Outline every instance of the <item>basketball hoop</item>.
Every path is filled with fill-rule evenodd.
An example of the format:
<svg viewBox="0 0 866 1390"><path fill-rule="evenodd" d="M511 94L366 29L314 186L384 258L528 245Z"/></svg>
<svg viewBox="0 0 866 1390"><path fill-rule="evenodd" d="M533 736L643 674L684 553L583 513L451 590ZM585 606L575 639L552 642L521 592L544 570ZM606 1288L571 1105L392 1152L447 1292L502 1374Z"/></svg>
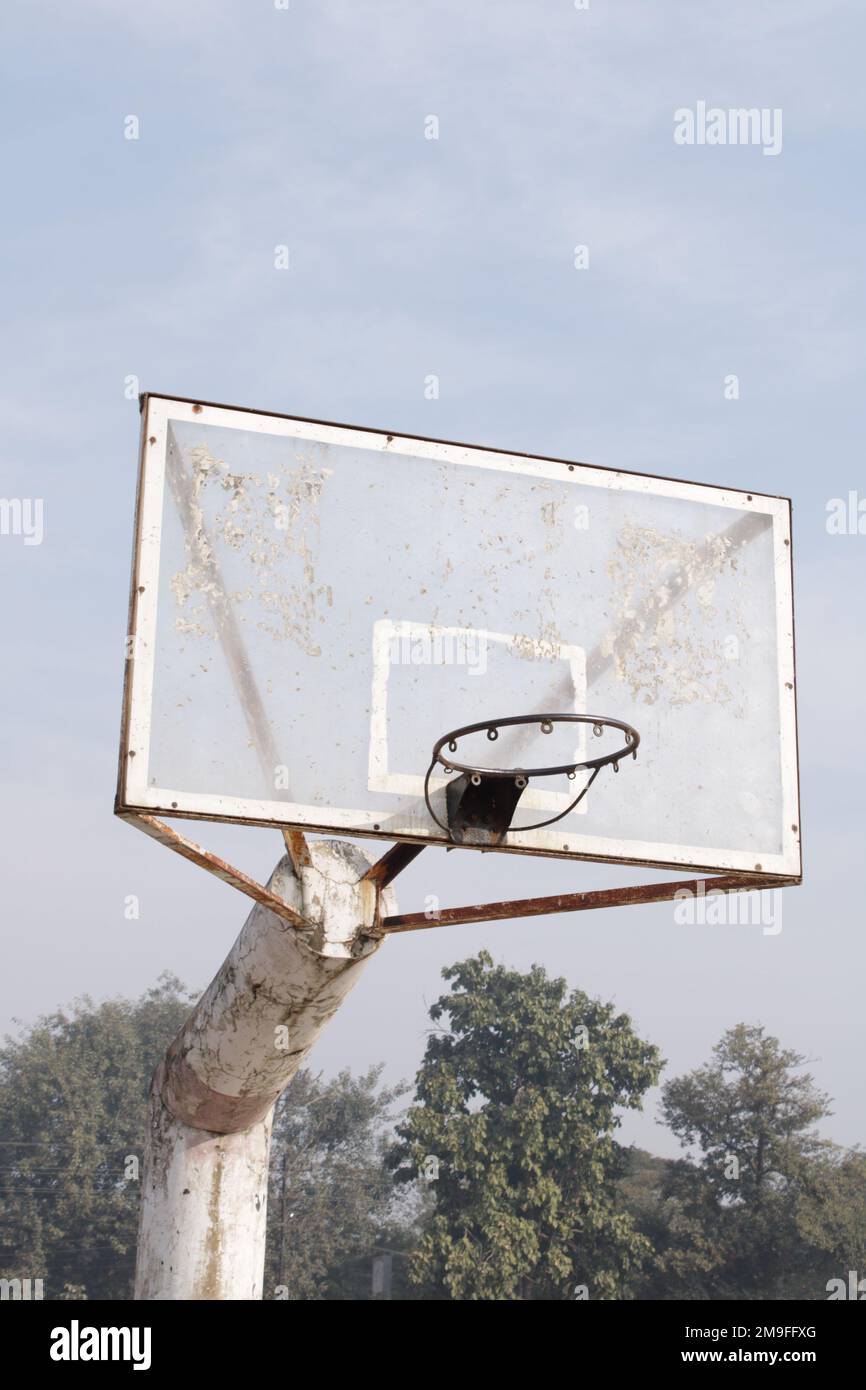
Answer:
<svg viewBox="0 0 866 1390"><path fill-rule="evenodd" d="M462 842L465 830L480 830L490 833L492 844L499 844L507 833L520 798L532 779L565 776L572 781L580 770L591 774L573 800L554 816L520 827L521 832L550 825L573 811L585 796L603 767L610 765L618 773L620 761L630 755L636 759L640 738L638 732L625 722L605 716L582 714L547 713L513 716L470 724L446 733L434 745L424 784L425 800L432 819L457 843ZM541 735L550 735L557 723L577 723L591 726L596 737L601 737L607 727L624 734L624 743L611 752L592 758L550 766L496 768L458 761L451 755L457 752L460 739L484 731L491 742L498 740L501 728L537 725ZM430 791L431 778L438 764L446 775L459 774L446 788L446 822L442 821L433 808Z"/></svg>

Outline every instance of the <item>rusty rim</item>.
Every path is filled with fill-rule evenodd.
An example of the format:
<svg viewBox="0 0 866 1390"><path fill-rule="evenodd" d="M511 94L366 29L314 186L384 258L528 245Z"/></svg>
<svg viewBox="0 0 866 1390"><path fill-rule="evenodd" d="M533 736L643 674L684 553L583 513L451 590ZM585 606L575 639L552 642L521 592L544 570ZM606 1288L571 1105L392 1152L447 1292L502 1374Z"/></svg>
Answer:
<svg viewBox="0 0 866 1390"><path fill-rule="evenodd" d="M542 713L487 720L461 727L443 735L434 746L430 764L440 763L447 773L451 771L494 777L535 777L572 774L582 769L599 769L610 764L616 765L628 755L636 756L640 740L638 732L626 722L609 717L584 714ZM504 768L491 768L458 762L443 754L443 749L448 746L449 753L455 751L459 738L486 731L491 741L495 741L501 728L510 726L538 724L541 734L550 734L554 723L586 723L599 733L606 727L616 728L626 735L625 746L597 758L564 764L531 768L516 767Z"/></svg>
<svg viewBox="0 0 866 1390"><path fill-rule="evenodd" d="M520 833L545 827L569 815L586 795L603 767L611 764L617 773L620 761L629 755L636 759L640 738L636 729L623 721L606 716L553 713L544 713L508 717L477 722L451 731L442 736L434 746L424 784L424 796L429 813L438 826L451 837L451 828L439 818L431 803L430 780L438 763L447 775L455 772L469 777L476 786L486 778L511 779L523 790L532 778L565 775L572 779L581 770L590 771L590 776L573 800L561 811L546 819L514 828ZM565 764L528 768L491 768L457 762L449 755L456 750L461 737L486 731L489 740L495 741L502 727L538 724L541 734L550 734L555 723L591 724L595 734L600 736L606 727L616 728L625 735L625 745L599 757Z"/></svg>

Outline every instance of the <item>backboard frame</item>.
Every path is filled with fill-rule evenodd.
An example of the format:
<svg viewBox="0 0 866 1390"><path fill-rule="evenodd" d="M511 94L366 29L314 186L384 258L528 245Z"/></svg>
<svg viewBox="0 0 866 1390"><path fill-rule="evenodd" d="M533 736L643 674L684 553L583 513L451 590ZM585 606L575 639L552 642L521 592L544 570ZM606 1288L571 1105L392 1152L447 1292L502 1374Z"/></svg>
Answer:
<svg viewBox="0 0 866 1390"><path fill-rule="evenodd" d="M201 798L144 795L135 773L136 741L142 738L142 689L148 681L147 648L152 648L155 608L154 498L145 484L149 450L161 446L160 434L173 408L188 407L190 418L203 417L222 424L221 412L263 421L281 421L339 438L345 435L364 443L373 439L379 448L398 451L402 443L426 446L433 450L462 451L504 460L524 460L570 470L590 470L644 485L665 484L673 495L720 495L772 515L785 549L776 546L779 641L789 648L790 660L780 662L791 697L782 707L787 819L792 828L783 853L769 862L748 863L734 855L721 862L702 863L700 855L673 858L648 842L645 853L625 854L614 844L599 843L583 850L560 850L554 841L539 847L517 842L496 847L501 852L718 874L716 891L706 882L708 892L797 884L802 879L796 703L796 654L793 618L791 504L788 498L672 478L604 468L575 461L312 419L148 392L140 397L142 422L129 621L116 809L118 815L152 835L160 817L270 826L282 831L295 865L304 853L305 831L393 841L396 836L386 827L335 824L333 820L269 814L266 805L255 815L223 796L219 808ZM562 897L550 899L551 907L537 908L542 899L447 911L466 914L449 920L490 920L504 914L493 910L505 905L513 916L639 900L642 889L611 890L613 901L585 901L598 895L576 894L570 908ZM247 892L231 875L246 877L193 845L198 855L185 854ZM426 845L448 844L444 836L401 834L398 842L416 853ZM155 835L182 854L169 826ZM653 902L667 885L646 885ZM388 930L409 929L395 921ZM493 634L504 643L508 635Z"/></svg>

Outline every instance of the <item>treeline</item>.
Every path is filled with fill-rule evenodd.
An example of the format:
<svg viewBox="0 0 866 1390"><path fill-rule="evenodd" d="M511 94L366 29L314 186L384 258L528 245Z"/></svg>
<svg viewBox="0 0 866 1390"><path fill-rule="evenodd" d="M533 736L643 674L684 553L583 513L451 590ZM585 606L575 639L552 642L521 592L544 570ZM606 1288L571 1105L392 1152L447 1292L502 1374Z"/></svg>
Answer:
<svg viewBox="0 0 866 1390"><path fill-rule="evenodd" d="M430 1008L432 1027L413 1091L381 1085L381 1068L324 1080L302 1069L277 1104L272 1146L265 1298L361 1300L377 1296L437 1300L712 1299L825 1299L866 1273L866 1156L820 1138L817 1126L831 1111L801 1058L759 1027L738 1024L723 1036L706 1065L662 1085L661 1121L684 1147L681 1160L664 1160L617 1142L620 1117L659 1082L664 1064L655 1046L639 1037L627 1016L535 968L511 972L482 952L443 971L449 990ZM45 1298L131 1298L148 1082L154 1067L191 1007L192 997L168 975L139 999L77 1005L45 1017L0 1049L0 1278L42 1279Z"/></svg>

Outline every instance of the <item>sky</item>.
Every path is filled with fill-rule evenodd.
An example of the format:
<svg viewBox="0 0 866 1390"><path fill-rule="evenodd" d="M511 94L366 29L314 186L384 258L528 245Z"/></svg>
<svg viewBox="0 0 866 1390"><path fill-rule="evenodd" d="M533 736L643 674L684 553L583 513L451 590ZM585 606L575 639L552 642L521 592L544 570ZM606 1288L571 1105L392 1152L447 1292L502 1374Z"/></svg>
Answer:
<svg viewBox="0 0 866 1390"><path fill-rule="evenodd" d="M863 8L853 0L733 0L723 5L506 0L416 5L349 0L123 4L11 2L4 9L0 133L4 187L0 496L42 502L42 543L0 533L3 955L0 1028L29 1020L78 996L139 995L166 969L202 988L219 965L247 914L243 898L113 818L139 423L138 389L471 442L792 497L805 883L782 894L780 927L682 925L670 904L412 933L387 941L309 1059L324 1074L383 1061L390 1080L415 1074L443 967L483 947L515 969L539 962L574 987L615 1002L666 1058L666 1078L702 1064L727 1027L757 1021L803 1055L834 1107L824 1132L844 1144L863 1141L862 693L866 671L861 611L866 555L863 437ZM430 892L451 903L607 886L603 868L504 856L459 856L428 849L397 882L401 909L417 910ZM676 113L700 108L765 110L773 143L678 143ZM197 838L263 877L280 854L276 831L206 827ZM642 1114L625 1116L622 1136L662 1154L676 1152L651 1095ZM275 268L275 247L289 247L289 269ZM129 894L140 899L138 920L124 916ZM440 378L438 400L424 394L429 375ZM588 266L575 268L575 246L587 247Z"/></svg>

